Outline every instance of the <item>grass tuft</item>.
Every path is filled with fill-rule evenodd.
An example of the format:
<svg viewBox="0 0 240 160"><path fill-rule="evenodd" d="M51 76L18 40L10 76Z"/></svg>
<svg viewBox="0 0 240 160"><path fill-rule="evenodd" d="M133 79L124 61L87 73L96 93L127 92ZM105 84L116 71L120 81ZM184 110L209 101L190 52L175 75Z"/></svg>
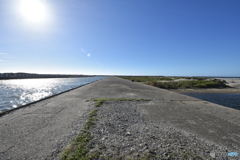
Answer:
<svg viewBox="0 0 240 160"><path fill-rule="evenodd" d="M194 107L192 108L199 109L199 108L195 106L191 106Z"/></svg>
<svg viewBox="0 0 240 160"><path fill-rule="evenodd" d="M187 104L182 101L183 100L178 100L183 104Z"/></svg>
<svg viewBox="0 0 240 160"><path fill-rule="evenodd" d="M95 116L97 116L97 111L99 110L96 109L94 110L89 113L89 117L91 118Z"/></svg>
<svg viewBox="0 0 240 160"><path fill-rule="evenodd" d="M96 159L98 154L89 154L89 149L87 149L87 148L92 137L90 132L89 129L94 126L96 121L98 119L93 117L97 116L97 111L99 111L95 109L89 113L88 119L80 134L76 137L74 141L71 145L70 148L67 149L62 153L61 158L63 160L88 160L93 158Z"/></svg>
<svg viewBox="0 0 240 160"><path fill-rule="evenodd" d="M152 101L149 99L133 99L125 98L111 99L100 98L96 99L93 99L91 100L95 102L95 106L98 107L100 107L104 102L109 101Z"/></svg>
<svg viewBox="0 0 240 160"><path fill-rule="evenodd" d="M97 149L95 150L94 151L89 149L91 145L92 136L90 131L88 130L92 127L94 127L95 123L98 119L96 118L98 109L95 109L90 112L88 116L88 119L81 132L75 139L73 143L71 144L69 148L68 148L62 153L61 158L63 160L81 160L100 159L100 157L101 159L99 150ZM100 107L104 102L109 101L143 101L141 100L147 101L151 101L148 99L129 99L125 98L115 99L109 99L99 98L97 99L91 99L95 102L95 106L98 107ZM102 146L103 147L98 149L101 149L106 147L104 146ZM90 100L86 100L89 101L91 101Z"/></svg>

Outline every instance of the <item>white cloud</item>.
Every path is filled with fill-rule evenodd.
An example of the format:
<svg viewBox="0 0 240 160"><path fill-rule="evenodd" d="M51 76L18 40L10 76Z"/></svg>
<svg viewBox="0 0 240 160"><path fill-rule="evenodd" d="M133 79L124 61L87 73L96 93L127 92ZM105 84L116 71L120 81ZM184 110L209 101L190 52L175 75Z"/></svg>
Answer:
<svg viewBox="0 0 240 160"><path fill-rule="evenodd" d="M90 57L92 55L89 53L88 52L87 57Z"/></svg>
<svg viewBox="0 0 240 160"><path fill-rule="evenodd" d="M8 53L0 52L0 55L6 55Z"/></svg>
<svg viewBox="0 0 240 160"><path fill-rule="evenodd" d="M5 61L0 59L0 62L4 62Z"/></svg>
<svg viewBox="0 0 240 160"><path fill-rule="evenodd" d="M82 48L81 47L81 51L85 53L86 51Z"/></svg>

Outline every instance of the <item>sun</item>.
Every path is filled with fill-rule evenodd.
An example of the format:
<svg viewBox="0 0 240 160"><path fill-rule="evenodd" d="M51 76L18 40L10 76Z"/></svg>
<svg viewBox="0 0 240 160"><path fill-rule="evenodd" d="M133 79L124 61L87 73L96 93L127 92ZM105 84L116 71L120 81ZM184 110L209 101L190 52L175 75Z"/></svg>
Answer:
<svg viewBox="0 0 240 160"><path fill-rule="evenodd" d="M20 7L20 12L24 19L30 22L37 23L43 23L47 20L48 16L47 6L46 5L43 0L21 0Z"/></svg>

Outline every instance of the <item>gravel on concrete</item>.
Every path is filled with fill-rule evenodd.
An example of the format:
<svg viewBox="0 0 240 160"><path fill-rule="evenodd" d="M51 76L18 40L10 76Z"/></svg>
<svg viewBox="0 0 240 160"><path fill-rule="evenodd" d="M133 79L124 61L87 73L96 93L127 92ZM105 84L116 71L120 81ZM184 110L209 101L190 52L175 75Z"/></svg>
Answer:
<svg viewBox="0 0 240 160"><path fill-rule="evenodd" d="M105 102L102 106L98 108L97 122L94 128L90 129L93 139L91 140L89 148L90 152L99 152L101 158L97 159L173 159L214 159L212 158L221 159L226 159L229 148L215 144L210 141L200 138L193 134L178 129L172 125L167 123L157 124L152 121L140 106L151 102L140 101L140 102L133 101L123 102Z"/></svg>

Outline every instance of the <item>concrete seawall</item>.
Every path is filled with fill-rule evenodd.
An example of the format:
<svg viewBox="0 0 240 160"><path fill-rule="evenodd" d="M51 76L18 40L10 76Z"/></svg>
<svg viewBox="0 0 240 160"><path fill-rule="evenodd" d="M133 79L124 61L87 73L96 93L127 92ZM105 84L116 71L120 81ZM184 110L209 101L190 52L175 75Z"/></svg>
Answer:
<svg viewBox="0 0 240 160"><path fill-rule="evenodd" d="M92 109L90 102L85 101L94 98L122 98L145 99L151 99L152 101L148 103L140 105L140 107L155 125L160 125L164 123L171 125L184 132L190 133L210 142L230 149L235 151L240 149L240 112L237 110L218 105L208 102L183 95L165 90L142 84L129 81L114 77L110 77L79 88L25 107L0 117L0 159L57 159L56 156L63 147L71 142L74 137L81 129L88 113ZM73 133L73 128L75 128Z"/></svg>

